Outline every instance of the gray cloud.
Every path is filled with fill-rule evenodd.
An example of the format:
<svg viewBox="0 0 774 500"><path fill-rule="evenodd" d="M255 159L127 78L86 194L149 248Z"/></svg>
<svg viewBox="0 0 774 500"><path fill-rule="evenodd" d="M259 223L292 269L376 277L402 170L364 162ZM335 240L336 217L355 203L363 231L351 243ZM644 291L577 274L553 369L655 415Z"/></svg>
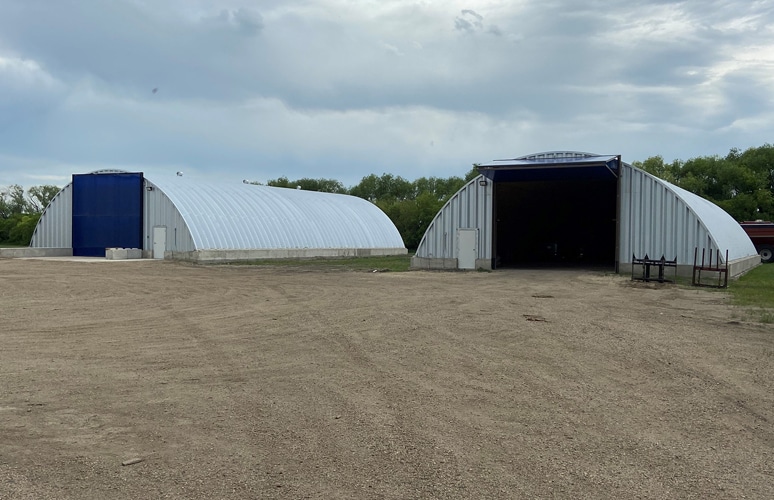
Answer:
<svg viewBox="0 0 774 500"><path fill-rule="evenodd" d="M469 16L475 18L479 23L483 21L483 16L482 16L474 11L469 9L466 9L461 11L462 15L465 16Z"/></svg>
<svg viewBox="0 0 774 500"><path fill-rule="evenodd" d="M232 10L224 9L214 16L203 18L199 23L205 26L209 26L215 30L221 30L226 33L233 32L248 36L253 36L259 34L264 28L263 17L258 13L242 8Z"/></svg>
<svg viewBox="0 0 774 500"><path fill-rule="evenodd" d="M257 35L264 27L262 16L258 13L241 8L231 12L231 17L234 23L243 34L250 35Z"/></svg>
<svg viewBox="0 0 774 500"><path fill-rule="evenodd" d="M455 29L466 32L470 33L475 31L475 25L469 21L461 17L457 17L455 20Z"/></svg>
<svg viewBox="0 0 774 500"><path fill-rule="evenodd" d="M498 36L502 35L498 27L492 26L485 27L484 22L484 17L473 10L467 9L461 10L461 15L456 17L454 21L455 29L462 32L471 33L483 31Z"/></svg>
<svg viewBox="0 0 774 500"><path fill-rule="evenodd" d="M502 36L503 34L499 27L492 25L487 28L487 32L493 35L498 36Z"/></svg>

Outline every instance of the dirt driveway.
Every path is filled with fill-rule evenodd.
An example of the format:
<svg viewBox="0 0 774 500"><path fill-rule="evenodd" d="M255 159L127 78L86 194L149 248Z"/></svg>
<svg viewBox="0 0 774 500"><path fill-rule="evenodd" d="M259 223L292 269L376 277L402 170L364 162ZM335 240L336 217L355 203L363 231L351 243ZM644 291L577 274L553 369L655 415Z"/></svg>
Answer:
<svg viewBox="0 0 774 500"><path fill-rule="evenodd" d="M634 283L624 277L593 272L512 270L489 273L380 273L223 266L202 267L162 261L67 262L52 260L0 260L0 498L269 498L358 499L471 498L774 498L774 327L747 323L722 292Z"/></svg>

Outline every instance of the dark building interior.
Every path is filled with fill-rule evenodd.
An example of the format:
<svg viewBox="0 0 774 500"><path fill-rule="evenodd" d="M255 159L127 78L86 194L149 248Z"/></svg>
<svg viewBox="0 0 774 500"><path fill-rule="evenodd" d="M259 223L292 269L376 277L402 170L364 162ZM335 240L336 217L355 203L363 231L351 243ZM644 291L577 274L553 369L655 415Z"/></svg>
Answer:
<svg viewBox="0 0 774 500"><path fill-rule="evenodd" d="M616 246L617 177L609 175L596 178L582 179L526 180L514 182L495 182L494 205L494 240L495 258L494 267L569 266L601 266L615 268Z"/></svg>

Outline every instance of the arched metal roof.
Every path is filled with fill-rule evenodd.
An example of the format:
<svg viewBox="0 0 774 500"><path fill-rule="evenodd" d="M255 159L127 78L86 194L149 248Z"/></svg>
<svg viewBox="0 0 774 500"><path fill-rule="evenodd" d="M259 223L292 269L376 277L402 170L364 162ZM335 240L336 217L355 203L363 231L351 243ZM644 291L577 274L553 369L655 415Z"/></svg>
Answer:
<svg viewBox="0 0 774 500"><path fill-rule="evenodd" d="M180 177L151 181L146 178L146 182L162 191L175 207L186 224L196 250L340 248L405 248L402 238L391 220L377 206L363 199L346 195L237 183L203 183Z"/></svg>
<svg viewBox="0 0 774 500"><path fill-rule="evenodd" d="M740 224L721 208L713 203L697 195L666 181L656 180L671 190L692 210L697 218L706 229L710 236L714 241L717 249L727 249L729 261L735 260L757 254L756 248Z"/></svg>

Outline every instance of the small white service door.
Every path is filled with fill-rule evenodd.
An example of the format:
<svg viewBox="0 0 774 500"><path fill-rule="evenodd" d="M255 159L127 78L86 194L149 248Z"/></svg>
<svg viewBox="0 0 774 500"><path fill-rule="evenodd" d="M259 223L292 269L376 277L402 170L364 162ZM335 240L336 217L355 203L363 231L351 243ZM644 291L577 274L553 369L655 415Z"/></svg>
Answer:
<svg viewBox="0 0 774 500"><path fill-rule="evenodd" d="M153 259L163 259L166 249L166 227L162 226L157 226L153 228Z"/></svg>
<svg viewBox="0 0 774 500"><path fill-rule="evenodd" d="M458 229L457 233L458 267L460 269L475 269L477 254L477 250L478 230L474 228L472 229Z"/></svg>

